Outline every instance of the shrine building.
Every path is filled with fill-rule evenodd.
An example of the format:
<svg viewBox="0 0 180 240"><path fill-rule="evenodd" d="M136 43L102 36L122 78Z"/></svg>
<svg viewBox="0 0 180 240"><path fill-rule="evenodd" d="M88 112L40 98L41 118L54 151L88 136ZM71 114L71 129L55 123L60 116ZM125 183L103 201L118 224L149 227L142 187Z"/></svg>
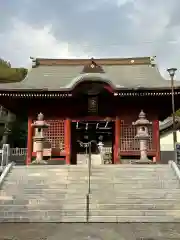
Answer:
<svg viewBox="0 0 180 240"><path fill-rule="evenodd" d="M62 159L67 164L77 164L77 154L85 154L85 148L82 148L79 142L89 141L94 140L94 142L102 141L105 149L111 152L113 164L121 163L127 159L133 159L139 157L139 143L135 140L136 128L131 123L136 121L141 110L145 112L147 119L152 123L149 128L149 133L150 137L148 145L148 154L149 158L155 157L158 162L160 158L159 120L162 120L171 115L171 92L170 81L163 79L153 58L149 57L139 57L135 58L117 58L95 59L41 59L43 58L32 59L32 68L28 73L25 79L21 82L0 84L0 104L17 115L28 116L27 158L26 163L30 164L35 154L35 147L33 143L33 134L32 124L37 118L37 113L43 113L45 119L50 126L45 131L46 140L44 156L61 161ZM180 108L180 85L178 81L174 81L175 87L175 104L176 108ZM93 154L98 154L97 144L94 143L91 150Z"/></svg>

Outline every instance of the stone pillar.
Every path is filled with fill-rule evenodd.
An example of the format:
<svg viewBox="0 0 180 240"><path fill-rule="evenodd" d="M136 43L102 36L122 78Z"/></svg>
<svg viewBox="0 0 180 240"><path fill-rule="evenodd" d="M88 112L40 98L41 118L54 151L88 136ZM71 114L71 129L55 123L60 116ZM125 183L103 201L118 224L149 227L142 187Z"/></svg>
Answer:
<svg viewBox="0 0 180 240"><path fill-rule="evenodd" d="M33 164L46 164L46 160L45 162L43 159L44 143L45 139L44 135L43 130L44 129L49 127L49 123L48 125L44 120L44 115L41 113L39 113L38 116L37 121L35 121L32 125L33 128L35 128L35 136L33 137L35 142L36 142L36 150L35 148L36 154L36 160L31 163Z"/></svg>

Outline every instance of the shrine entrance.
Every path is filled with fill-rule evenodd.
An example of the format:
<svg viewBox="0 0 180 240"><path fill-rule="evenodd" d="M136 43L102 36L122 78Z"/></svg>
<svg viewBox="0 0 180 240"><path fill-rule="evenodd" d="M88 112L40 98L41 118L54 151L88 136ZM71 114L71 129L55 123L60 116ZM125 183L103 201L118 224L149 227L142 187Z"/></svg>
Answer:
<svg viewBox="0 0 180 240"><path fill-rule="evenodd" d="M114 138L115 140L114 133L114 121L106 121L102 120L104 121L72 121L71 126L71 164L79 164L78 159L79 157L83 162L83 158L87 158L88 153L89 155L89 149L91 152L92 156L97 157L95 158L101 157L106 154L107 151L110 156L112 160L113 158L113 152ZM85 143L91 142L89 141L92 141L91 145L91 149L85 147ZM102 150L100 150L100 149L100 144L102 148Z"/></svg>

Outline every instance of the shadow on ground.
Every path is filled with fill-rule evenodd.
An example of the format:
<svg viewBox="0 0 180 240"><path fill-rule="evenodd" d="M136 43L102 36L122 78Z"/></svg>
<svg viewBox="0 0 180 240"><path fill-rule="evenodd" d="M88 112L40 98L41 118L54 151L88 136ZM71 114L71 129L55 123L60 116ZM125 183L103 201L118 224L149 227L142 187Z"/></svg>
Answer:
<svg viewBox="0 0 180 240"><path fill-rule="evenodd" d="M64 224L56 223L7 223L0 223L0 240L58 240L122 240L138 240L142 239L147 240L180 240L180 223L143 223L118 223L120 224L112 223L94 223L88 224L84 223L66 223Z"/></svg>

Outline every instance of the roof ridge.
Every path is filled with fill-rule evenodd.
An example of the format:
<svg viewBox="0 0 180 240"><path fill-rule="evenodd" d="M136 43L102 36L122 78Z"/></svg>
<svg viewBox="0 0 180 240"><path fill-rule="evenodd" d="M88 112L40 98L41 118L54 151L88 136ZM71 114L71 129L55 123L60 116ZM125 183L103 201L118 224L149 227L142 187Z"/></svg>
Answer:
<svg viewBox="0 0 180 240"><path fill-rule="evenodd" d="M150 65L154 66L155 65L154 58L156 57L132 57L122 58L113 57L109 58L93 58L93 62L94 61L99 65ZM92 60L92 58L71 58L63 59L65 58L60 59L42 58L33 58L31 57L33 65L33 67L44 66L66 65L85 65L91 62Z"/></svg>

